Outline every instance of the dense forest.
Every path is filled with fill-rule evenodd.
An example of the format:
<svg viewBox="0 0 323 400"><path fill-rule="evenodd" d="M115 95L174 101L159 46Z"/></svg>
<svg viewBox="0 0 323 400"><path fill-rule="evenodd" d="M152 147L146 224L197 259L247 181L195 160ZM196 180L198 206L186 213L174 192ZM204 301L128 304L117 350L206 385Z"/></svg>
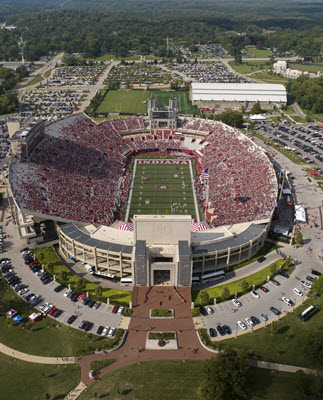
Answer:
<svg viewBox="0 0 323 400"><path fill-rule="evenodd" d="M218 1L214 0L202 1L167 0L162 2L155 0L113 0L107 1L95 0L68 0L63 2L55 0L10 0L0 0L0 21L17 27L11 31L0 29L0 61L19 58L18 42L21 36L24 42L24 57L29 60L35 60L54 51L64 51L68 53L82 53L88 57L96 57L111 51L117 56L126 56L131 49L145 54L152 52L161 57L166 57L166 39L168 35L172 43L180 43L187 45L198 43L220 43L232 54L237 54L247 45L255 45L260 49L269 47L277 49L279 53L292 50L299 55L319 56L323 46L323 2L298 2L290 0L283 3L275 1L268 3L261 1Z"/></svg>
<svg viewBox="0 0 323 400"><path fill-rule="evenodd" d="M323 113L323 77L312 79L307 76L303 75L298 78L298 79L288 82L287 86L287 90L295 99L299 105L303 108L307 110L311 113L318 114Z"/></svg>

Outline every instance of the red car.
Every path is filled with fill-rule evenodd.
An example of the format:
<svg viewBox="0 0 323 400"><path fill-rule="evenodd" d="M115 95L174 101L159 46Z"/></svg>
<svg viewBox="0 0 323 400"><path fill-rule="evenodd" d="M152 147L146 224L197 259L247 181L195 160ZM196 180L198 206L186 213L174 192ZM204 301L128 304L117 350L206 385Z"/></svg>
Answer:
<svg viewBox="0 0 323 400"><path fill-rule="evenodd" d="M58 308L54 307L48 312L48 315L52 315L57 309Z"/></svg>
<svg viewBox="0 0 323 400"><path fill-rule="evenodd" d="M84 328L83 326L84 331L88 331L92 328L93 324L92 322L88 321L87 321L84 326Z"/></svg>
<svg viewBox="0 0 323 400"><path fill-rule="evenodd" d="M37 264L37 261L33 261L32 263L28 264L29 269L31 266L32 268L32 266Z"/></svg>
<svg viewBox="0 0 323 400"><path fill-rule="evenodd" d="M264 286L260 285L262 286L259 286L259 290L260 289L264 292L266 293L269 292L269 289Z"/></svg>
<svg viewBox="0 0 323 400"><path fill-rule="evenodd" d="M115 305L112 310L112 313L115 314L117 313L119 306L117 305Z"/></svg>

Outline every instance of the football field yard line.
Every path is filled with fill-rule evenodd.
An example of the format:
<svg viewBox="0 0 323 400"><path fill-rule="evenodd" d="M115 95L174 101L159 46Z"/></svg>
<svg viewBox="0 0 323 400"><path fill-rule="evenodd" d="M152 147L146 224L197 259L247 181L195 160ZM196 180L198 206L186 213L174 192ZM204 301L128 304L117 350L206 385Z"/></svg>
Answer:
<svg viewBox="0 0 323 400"><path fill-rule="evenodd" d="M137 160L135 160L134 167L133 175L132 176L132 180L130 188L130 193L127 208L125 220L125 222L127 222L129 217L130 207L132 198L134 183L134 179L136 174Z"/></svg>

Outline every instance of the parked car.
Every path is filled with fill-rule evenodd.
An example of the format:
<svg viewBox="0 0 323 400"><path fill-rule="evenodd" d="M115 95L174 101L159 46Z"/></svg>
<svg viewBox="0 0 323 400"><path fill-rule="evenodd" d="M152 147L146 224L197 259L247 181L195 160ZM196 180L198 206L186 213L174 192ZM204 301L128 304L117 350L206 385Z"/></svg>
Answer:
<svg viewBox="0 0 323 400"><path fill-rule="evenodd" d="M222 326L220 325L218 325L217 328L218 331L221 336L224 336L225 334L225 332Z"/></svg>
<svg viewBox="0 0 323 400"><path fill-rule="evenodd" d="M104 327L104 328L101 335L104 336L106 336L108 333L110 328L108 327Z"/></svg>
<svg viewBox="0 0 323 400"><path fill-rule="evenodd" d="M308 281L313 282L314 280L314 278L312 276L308 275L307 274L306 278Z"/></svg>
<svg viewBox="0 0 323 400"><path fill-rule="evenodd" d="M83 330L85 326L88 321L84 320L78 325L78 328Z"/></svg>
<svg viewBox="0 0 323 400"><path fill-rule="evenodd" d="M23 295L28 292L29 292L29 290L26 286L25 288L19 290L18 293L19 295Z"/></svg>
<svg viewBox="0 0 323 400"><path fill-rule="evenodd" d="M48 315L52 316L52 315L57 309L58 308L55 307L51 308L51 309L48 313Z"/></svg>
<svg viewBox="0 0 323 400"><path fill-rule="evenodd" d="M242 321L238 321L237 323L240 328L244 330L248 329L247 328L247 327Z"/></svg>
<svg viewBox="0 0 323 400"><path fill-rule="evenodd" d="M78 297L80 294L81 293L74 292L73 293L70 299L72 302L76 302L78 298Z"/></svg>
<svg viewBox="0 0 323 400"><path fill-rule="evenodd" d="M246 323L250 326L253 327L251 326L255 326L254 325L253 321L249 318L245 318Z"/></svg>
<svg viewBox="0 0 323 400"><path fill-rule="evenodd" d="M277 280L273 279L271 279L271 281L274 285L279 286L280 286L280 284Z"/></svg>
<svg viewBox="0 0 323 400"><path fill-rule="evenodd" d="M89 308L93 308L94 304L95 304L95 300L90 299L90 300L87 305Z"/></svg>
<svg viewBox="0 0 323 400"><path fill-rule="evenodd" d="M217 337L217 334L215 329L214 328L210 328L209 331L210 337Z"/></svg>
<svg viewBox="0 0 323 400"><path fill-rule="evenodd" d="M302 297L303 295L303 291L302 293L299 289L295 288L293 289L293 293L294 293L299 296Z"/></svg>
<svg viewBox="0 0 323 400"><path fill-rule="evenodd" d="M259 289L266 293L269 292L269 289L266 287L262 285L261 286L260 284Z"/></svg>
<svg viewBox="0 0 323 400"><path fill-rule="evenodd" d="M260 321L257 317L253 316L251 316L250 319L253 323L255 325L259 324L260 322Z"/></svg>
<svg viewBox="0 0 323 400"><path fill-rule="evenodd" d="M226 335L227 333L228 335L232 333L232 332L231 328L227 325L223 325L222 327Z"/></svg>
<svg viewBox="0 0 323 400"><path fill-rule="evenodd" d="M276 308L272 306L271 308L270 306L270 311L271 311L276 315L280 315L281 314L280 310L279 310Z"/></svg>
<svg viewBox="0 0 323 400"><path fill-rule="evenodd" d="M122 306L120 306L117 311L117 314L122 315L123 315L125 308Z"/></svg>
<svg viewBox="0 0 323 400"><path fill-rule="evenodd" d="M258 298L260 298L260 296L256 291L252 290L251 293L253 296L253 297Z"/></svg>
<svg viewBox="0 0 323 400"><path fill-rule="evenodd" d="M322 273L314 269L313 268L311 272L313 275L320 276Z"/></svg>
<svg viewBox="0 0 323 400"><path fill-rule="evenodd" d="M115 314L117 313L119 306L117 305L115 305L112 310L112 313Z"/></svg>
<svg viewBox="0 0 323 400"><path fill-rule="evenodd" d="M94 309L98 309L101 305L101 302L96 301L93 307Z"/></svg>
<svg viewBox="0 0 323 400"><path fill-rule="evenodd" d="M208 315L211 315L213 313L213 309L209 306L206 306L205 309Z"/></svg>
<svg viewBox="0 0 323 400"><path fill-rule="evenodd" d="M302 285L307 288L310 289L311 289L312 285L309 283L305 281L302 280L300 281L301 285Z"/></svg>
<svg viewBox="0 0 323 400"><path fill-rule="evenodd" d="M57 286L54 290L57 294L58 293L62 291L62 289L63 291L65 287L62 285Z"/></svg>
<svg viewBox="0 0 323 400"><path fill-rule="evenodd" d="M282 301L286 303L289 307L293 306L294 304L290 299L285 296L283 296L282 299Z"/></svg>
<svg viewBox="0 0 323 400"><path fill-rule="evenodd" d="M233 304L237 307L241 307L242 305L242 304L239 300L235 299L232 299Z"/></svg>
<svg viewBox="0 0 323 400"><path fill-rule="evenodd" d="M73 315L69 317L67 321L67 324L71 325L77 318L75 315Z"/></svg>
<svg viewBox="0 0 323 400"><path fill-rule="evenodd" d="M70 290L68 290L64 293L64 297L68 298L71 297L72 293L72 291Z"/></svg>
<svg viewBox="0 0 323 400"><path fill-rule="evenodd" d="M115 336L116 330L116 328L112 327L110 327L109 331L107 336L110 337L111 337Z"/></svg>
<svg viewBox="0 0 323 400"><path fill-rule="evenodd" d="M93 327L93 323L89 321L87 321L83 329L86 331L92 330L90 329Z"/></svg>
<svg viewBox="0 0 323 400"><path fill-rule="evenodd" d="M284 271L280 271L279 274L284 277L287 278L289 278L289 275Z"/></svg>
<svg viewBox="0 0 323 400"><path fill-rule="evenodd" d="M267 315L266 315L262 313L259 314L260 318L264 321L267 321L268 319Z"/></svg>
<svg viewBox="0 0 323 400"><path fill-rule="evenodd" d="M57 318L64 312L60 309L56 309L52 314L52 317Z"/></svg>
<svg viewBox="0 0 323 400"><path fill-rule="evenodd" d="M46 278L42 280L42 282L45 286L46 285L51 282L52 282L52 278L49 276L46 277Z"/></svg>
<svg viewBox="0 0 323 400"><path fill-rule="evenodd" d="M96 333L99 335L101 335L104 328L104 326L99 326L97 329Z"/></svg>

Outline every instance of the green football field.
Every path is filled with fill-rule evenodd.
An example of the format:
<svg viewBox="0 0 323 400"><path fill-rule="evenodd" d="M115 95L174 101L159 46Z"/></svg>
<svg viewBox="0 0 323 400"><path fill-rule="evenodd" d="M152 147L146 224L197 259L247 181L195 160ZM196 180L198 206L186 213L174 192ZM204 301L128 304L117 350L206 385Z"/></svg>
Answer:
<svg viewBox="0 0 323 400"><path fill-rule="evenodd" d="M192 184L189 165L159 165L137 164L134 179L134 183L130 206L129 217L131 218L135 215L190 215L196 219L196 213L194 203Z"/></svg>
<svg viewBox="0 0 323 400"><path fill-rule="evenodd" d="M96 110L96 113L121 113L138 114L147 113L147 102L149 97L157 97L158 106L168 105L170 98L175 97L179 98L179 114L190 114L199 115L200 111L196 106L192 106L190 101L188 92L178 91L155 91L133 90L110 90L107 94L99 106Z"/></svg>

